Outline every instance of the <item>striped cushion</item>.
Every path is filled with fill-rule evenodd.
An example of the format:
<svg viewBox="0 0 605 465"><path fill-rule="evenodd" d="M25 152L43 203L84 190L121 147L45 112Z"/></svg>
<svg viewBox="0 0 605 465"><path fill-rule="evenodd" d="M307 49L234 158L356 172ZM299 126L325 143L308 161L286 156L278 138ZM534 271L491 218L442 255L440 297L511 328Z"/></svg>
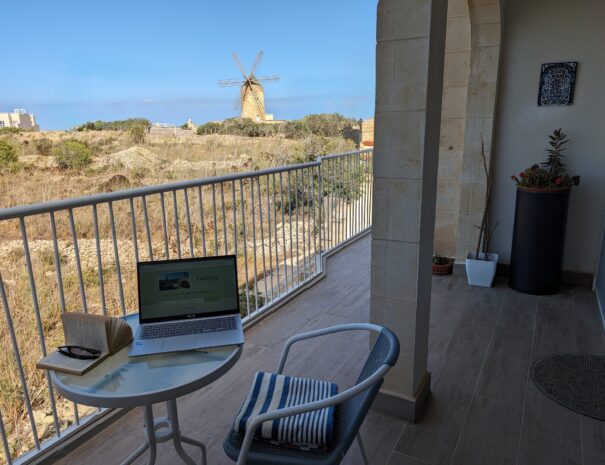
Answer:
<svg viewBox="0 0 605 465"><path fill-rule="evenodd" d="M269 373L257 372L250 392L235 421L234 428L237 433L244 434L252 419L260 414L268 412L324 399L337 394L337 385L329 382L311 379L293 377ZM324 446L330 443L333 435L334 415L335 406L323 409L265 422L256 431L255 436L282 443L304 446Z"/></svg>

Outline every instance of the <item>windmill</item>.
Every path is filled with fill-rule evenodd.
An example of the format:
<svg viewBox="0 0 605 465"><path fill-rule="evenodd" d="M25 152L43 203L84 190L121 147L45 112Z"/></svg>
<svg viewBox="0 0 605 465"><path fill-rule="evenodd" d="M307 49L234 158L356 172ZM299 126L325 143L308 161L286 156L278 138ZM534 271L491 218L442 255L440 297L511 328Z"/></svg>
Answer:
<svg viewBox="0 0 605 465"><path fill-rule="evenodd" d="M258 53L249 73L246 73L245 69L235 51L231 54L242 75L243 79L239 79L219 80L219 87L229 87L240 86L240 98L237 105L242 107L240 115L243 118L250 118L255 121L264 121L272 119L272 115L265 114L264 95L264 89L261 82L267 82L280 80L278 76L268 76L258 77L254 74L263 56L263 52L261 49Z"/></svg>

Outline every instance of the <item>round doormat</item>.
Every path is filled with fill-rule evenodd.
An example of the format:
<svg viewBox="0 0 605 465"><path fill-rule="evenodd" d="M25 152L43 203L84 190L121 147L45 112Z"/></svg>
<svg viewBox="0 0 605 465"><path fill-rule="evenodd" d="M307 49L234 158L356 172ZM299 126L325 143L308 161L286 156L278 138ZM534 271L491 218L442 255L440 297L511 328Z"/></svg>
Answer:
<svg viewBox="0 0 605 465"><path fill-rule="evenodd" d="M531 378L538 388L550 398L562 405L577 412L593 418L605 421L605 356L566 354L545 357L533 363L531 371Z"/></svg>

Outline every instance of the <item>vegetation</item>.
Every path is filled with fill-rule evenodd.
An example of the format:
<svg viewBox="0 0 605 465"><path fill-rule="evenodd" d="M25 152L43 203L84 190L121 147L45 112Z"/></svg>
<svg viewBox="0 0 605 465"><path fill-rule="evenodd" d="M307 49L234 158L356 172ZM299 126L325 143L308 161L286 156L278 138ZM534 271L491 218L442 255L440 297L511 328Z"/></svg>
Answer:
<svg viewBox="0 0 605 465"><path fill-rule="evenodd" d="M52 154L56 158L57 164L60 169L79 169L84 168L90 165L92 161L90 148L85 144L76 140L71 139L63 142L52 150Z"/></svg>
<svg viewBox="0 0 605 465"><path fill-rule="evenodd" d="M432 259L432 263L435 265L446 265L453 262L455 260L451 258L443 255L435 254L434 254Z"/></svg>
<svg viewBox="0 0 605 465"><path fill-rule="evenodd" d="M22 130L18 128L10 127L3 127L1 128L0 129L0 135L9 134L17 134L21 132Z"/></svg>
<svg viewBox="0 0 605 465"><path fill-rule="evenodd" d="M128 132L131 139L134 144L140 144L144 142L147 131L147 127L142 124L135 124L129 127Z"/></svg>
<svg viewBox="0 0 605 465"><path fill-rule="evenodd" d="M319 156L334 153L341 153L351 151L356 149L355 145L351 140L334 137L312 135L303 139L301 144L295 152L295 157L294 161L298 163L303 163L313 161Z"/></svg>
<svg viewBox="0 0 605 465"><path fill-rule="evenodd" d="M129 131L132 127L141 126L146 129L152 126L149 120L142 118L131 118L131 119L111 121L107 122L99 120L93 122L90 121L74 128L77 131L101 131L106 130Z"/></svg>
<svg viewBox="0 0 605 465"><path fill-rule="evenodd" d="M249 118L232 118L219 122L210 122L198 127L197 132L198 135L220 134L225 135L234 135L248 137L267 137L277 135L278 131L278 125L270 123L258 123Z"/></svg>
<svg viewBox="0 0 605 465"><path fill-rule="evenodd" d="M196 131L198 135L202 135L219 134L223 125L222 123L218 122L208 122L203 125L199 126Z"/></svg>
<svg viewBox="0 0 605 465"><path fill-rule="evenodd" d="M4 140L0 140L0 169L9 167L14 164L18 162L18 158L16 150L13 146Z"/></svg>
<svg viewBox="0 0 605 465"><path fill-rule="evenodd" d="M493 228L491 225L491 221L489 211L491 204L493 181L493 172L488 165L485 150L485 146L483 138L481 138L481 152L483 168L485 174L486 184L486 189L484 207L482 217L481 225L474 225L480 230L475 253L475 259L479 260L482 259L486 261L489 259L489 245L494 231L498 225L497 220Z"/></svg>
<svg viewBox="0 0 605 465"><path fill-rule="evenodd" d="M303 140L310 137L335 138L348 140L355 144L359 141L359 124L356 120L337 114L315 114L306 116L302 119L283 122L268 123L256 122L248 118L233 118L220 122L210 122L198 127L197 135L221 134L251 137L265 137L277 135L293 140Z"/></svg>
<svg viewBox="0 0 605 465"><path fill-rule="evenodd" d="M563 146L568 143L567 135L563 133L560 128L555 130L549 136L549 149L547 149L547 160L540 165L535 164L516 175L511 176L518 186L527 188L546 189L568 189L572 186L580 184L580 176L575 175L573 177L566 172L566 165L562 161L565 156L563 153L567 148Z"/></svg>
<svg viewBox="0 0 605 465"><path fill-rule="evenodd" d="M34 145L37 153L42 156L48 156L52 155L53 144L52 141L47 138L41 138L43 139L38 139L34 141Z"/></svg>
<svg viewBox="0 0 605 465"><path fill-rule="evenodd" d="M333 114L314 114L305 116L302 120L289 122L295 126L291 130L295 138L299 138L311 135L327 137L340 137L357 142L357 130L355 129L359 122L336 113Z"/></svg>

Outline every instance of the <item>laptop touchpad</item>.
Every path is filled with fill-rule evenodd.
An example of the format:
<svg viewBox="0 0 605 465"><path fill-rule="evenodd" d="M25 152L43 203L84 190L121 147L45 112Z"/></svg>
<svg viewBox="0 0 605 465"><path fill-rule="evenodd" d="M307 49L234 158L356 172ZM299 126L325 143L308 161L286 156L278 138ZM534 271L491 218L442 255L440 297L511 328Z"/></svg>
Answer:
<svg viewBox="0 0 605 465"><path fill-rule="evenodd" d="M195 337L189 336L177 336L173 337L164 338L163 342L162 351L165 352L171 352L178 351L187 350L191 349L195 341Z"/></svg>

